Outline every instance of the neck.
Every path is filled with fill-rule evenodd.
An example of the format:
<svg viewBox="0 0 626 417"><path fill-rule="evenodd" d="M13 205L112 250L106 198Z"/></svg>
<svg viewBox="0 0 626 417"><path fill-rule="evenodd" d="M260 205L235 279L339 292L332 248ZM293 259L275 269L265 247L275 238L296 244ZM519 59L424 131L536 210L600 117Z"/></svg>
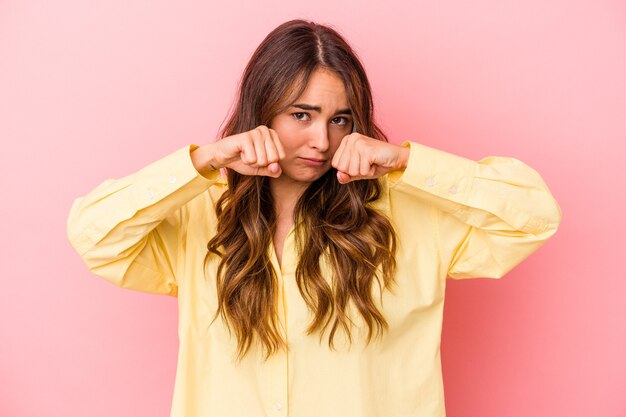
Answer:
<svg viewBox="0 0 626 417"><path fill-rule="evenodd" d="M291 222L293 219L293 212L298 199L305 190L308 184L304 183L296 182L282 175L278 178L270 178L270 191L272 195L274 203L274 209L278 220L282 220Z"/></svg>

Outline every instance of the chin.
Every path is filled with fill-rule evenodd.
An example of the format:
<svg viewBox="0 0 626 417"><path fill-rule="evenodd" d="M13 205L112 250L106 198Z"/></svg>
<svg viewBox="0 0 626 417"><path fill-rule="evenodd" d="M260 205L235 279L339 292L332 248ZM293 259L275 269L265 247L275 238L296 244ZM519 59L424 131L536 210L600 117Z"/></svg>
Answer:
<svg viewBox="0 0 626 417"><path fill-rule="evenodd" d="M324 170L312 170L308 172L288 173L283 174L294 181L311 183L317 180L326 174L330 169L326 169Z"/></svg>

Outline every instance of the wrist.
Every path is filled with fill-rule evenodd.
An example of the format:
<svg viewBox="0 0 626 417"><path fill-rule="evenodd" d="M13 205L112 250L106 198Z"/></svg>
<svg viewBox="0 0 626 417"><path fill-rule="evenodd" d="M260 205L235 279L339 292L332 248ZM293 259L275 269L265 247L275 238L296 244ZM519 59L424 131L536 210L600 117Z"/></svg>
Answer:
<svg viewBox="0 0 626 417"><path fill-rule="evenodd" d="M399 152L398 165L397 169L403 170L407 167L410 154L410 147L400 146Z"/></svg>
<svg viewBox="0 0 626 417"><path fill-rule="evenodd" d="M221 168L215 160L213 149L213 144L208 144L201 146L191 152L191 156L193 164L197 171L203 175L206 175L212 171L217 170Z"/></svg>

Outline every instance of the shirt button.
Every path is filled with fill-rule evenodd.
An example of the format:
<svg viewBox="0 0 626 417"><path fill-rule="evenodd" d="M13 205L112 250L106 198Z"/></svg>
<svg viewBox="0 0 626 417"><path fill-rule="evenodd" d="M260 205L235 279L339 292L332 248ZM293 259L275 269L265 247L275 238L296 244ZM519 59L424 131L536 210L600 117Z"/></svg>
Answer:
<svg viewBox="0 0 626 417"><path fill-rule="evenodd" d="M175 175L171 175L168 179L169 183L173 183L172 184L176 182L177 178Z"/></svg>
<svg viewBox="0 0 626 417"><path fill-rule="evenodd" d="M454 185L450 188L449 192L450 190L450 193L454 194L458 191L456 186Z"/></svg>
<svg viewBox="0 0 626 417"><path fill-rule="evenodd" d="M429 186L433 186L435 183L434 179L431 177L430 177L426 179L426 184Z"/></svg>
<svg viewBox="0 0 626 417"><path fill-rule="evenodd" d="M283 406L282 403L278 402L274 404L276 405L275 406L276 410L280 411L281 410Z"/></svg>
<svg viewBox="0 0 626 417"><path fill-rule="evenodd" d="M152 198L154 197L154 192L152 191L148 191L146 195L147 197L151 199Z"/></svg>

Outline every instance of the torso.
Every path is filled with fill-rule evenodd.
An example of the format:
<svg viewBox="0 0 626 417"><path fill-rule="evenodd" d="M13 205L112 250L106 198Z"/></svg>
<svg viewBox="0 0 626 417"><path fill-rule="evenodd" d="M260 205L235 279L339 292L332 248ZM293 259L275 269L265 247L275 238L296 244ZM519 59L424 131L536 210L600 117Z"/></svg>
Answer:
<svg viewBox="0 0 626 417"><path fill-rule="evenodd" d="M280 266L282 266L282 255L284 243L287 235L292 227L292 223L283 221L279 222L277 225L276 230L273 237L273 242L275 250L276 255Z"/></svg>

